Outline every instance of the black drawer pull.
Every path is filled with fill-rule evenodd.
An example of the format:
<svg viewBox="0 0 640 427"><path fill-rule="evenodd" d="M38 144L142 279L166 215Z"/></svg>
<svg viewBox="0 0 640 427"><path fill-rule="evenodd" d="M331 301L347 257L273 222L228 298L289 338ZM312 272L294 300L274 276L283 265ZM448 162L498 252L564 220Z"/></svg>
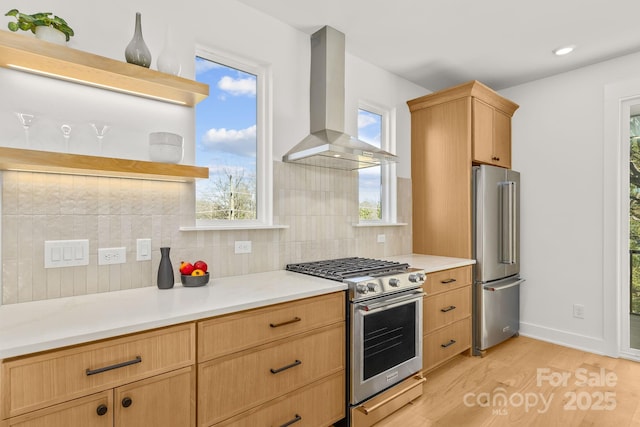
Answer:
<svg viewBox="0 0 640 427"><path fill-rule="evenodd" d="M100 368L94 370L86 369L86 375L88 376L93 375L112 370L143 362L142 361L141 356L136 356L135 359L104 367Z"/></svg>
<svg viewBox="0 0 640 427"><path fill-rule="evenodd" d="M100 404L97 408L96 411L99 416L101 416L105 415L108 411L108 407L105 405L104 404Z"/></svg>
<svg viewBox="0 0 640 427"><path fill-rule="evenodd" d="M301 318L300 318L296 316L292 319L291 320L276 324L272 323L270 323L270 327L273 328L275 328L287 325L301 321Z"/></svg>
<svg viewBox="0 0 640 427"><path fill-rule="evenodd" d="M451 279L442 280L441 283L444 284L448 284L456 282L457 280L453 278L449 278Z"/></svg>
<svg viewBox="0 0 640 427"><path fill-rule="evenodd" d="M295 413L295 418L281 425L280 427L287 427L302 420L302 418L300 415L296 414Z"/></svg>
<svg viewBox="0 0 640 427"><path fill-rule="evenodd" d="M121 402L122 406L126 408L130 407L132 404L132 399L129 397L124 397Z"/></svg>
<svg viewBox="0 0 640 427"><path fill-rule="evenodd" d="M448 312L453 310L456 309L456 306L452 305L451 306L444 308L443 308L439 311L444 312Z"/></svg>
<svg viewBox="0 0 640 427"><path fill-rule="evenodd" d="M452 339L447 343L443 344L441 344L442 349L443 348L446 348L456 343L456 341Z"/></svg>
<svg viewBox="0 0 640 427"><path fill-rule="evenodd" d="M276 374L281 372L299 365L302 363L300 360L294 360L296 361L292 363L283 367L276 369L271 368L270 371L272 374Z"/></svg>

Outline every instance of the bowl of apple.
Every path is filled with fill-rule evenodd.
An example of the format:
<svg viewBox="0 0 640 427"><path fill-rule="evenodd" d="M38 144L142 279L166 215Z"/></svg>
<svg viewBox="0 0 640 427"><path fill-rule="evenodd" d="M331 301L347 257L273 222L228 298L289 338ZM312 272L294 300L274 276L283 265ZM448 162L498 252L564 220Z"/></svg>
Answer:
<svg viewBox="0 0 640 427"><path fill-rule="evenodd" d="M207 271L208 267L204 261L200 260L193 263L194 264L184 261L181 262L179 270L181 274L181 282L184 287L194 287L203 286L207 284L209 280L209 272Z"/></svg>

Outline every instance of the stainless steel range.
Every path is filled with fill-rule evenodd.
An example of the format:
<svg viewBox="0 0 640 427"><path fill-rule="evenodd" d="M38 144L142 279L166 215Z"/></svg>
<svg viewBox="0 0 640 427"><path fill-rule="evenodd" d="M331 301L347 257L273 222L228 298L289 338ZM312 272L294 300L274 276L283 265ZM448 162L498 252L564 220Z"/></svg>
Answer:
<svg viewBox="0 0 640 427"><path fill-rule="evenodd" d="M374 259L352 257L330 260L286 265L286 269L292 271L344 282L348 284L349 352L349 405L355 406L420 371L422 367L422 300L424 294L422 290L426 275L423 269L410 268L408 264Z"/></svg>

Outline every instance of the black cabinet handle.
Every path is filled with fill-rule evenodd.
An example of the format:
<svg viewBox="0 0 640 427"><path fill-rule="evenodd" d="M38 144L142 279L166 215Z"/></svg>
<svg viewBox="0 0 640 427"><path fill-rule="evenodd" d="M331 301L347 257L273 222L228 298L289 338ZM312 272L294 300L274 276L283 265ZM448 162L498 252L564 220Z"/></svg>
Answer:
<svg viewBox="0 0 640 427"><path fill-rule="evenodd" d="M444 308L443 308L439 311L444 312L448 312L453 310L456 309L456 306L451 305L451 306Z"/></svg>
<svg viewBox="0 0 640 427"><path fill-rule="evenodd" d="M141 356L136 356L135 359L104 367L95 369L95 370L86 369L86 375L88 376L97 374L108 371L135 364L142 362Z"/></svg>
<svg viewBox="0 0 640 427"><path fill-rule="evenodd" d="M500 159L499 157L495 156L494 157L493 155L492 160L497 161L501 160Z"/></svg>
<svg viewBox="0 0 640 427"><path fill-rule="evenodd" d="M291 320L275 324L274 323L270 323L270 326L271 328L275 328L287 325L301 321L302 319L296 316L292 319Z"/></svg>
<svg viewBox="0 0 640 427"><path fill-rule="evenodd" d="M129 397L124 397L121 402L123 407L127 408L131 406L132 404L132 399Z"/></svg>
<svg viewBox="0 0 640 427"><path fill-rule="evenodd" d="M105 415L108 411L108 407L105 405L104 404L100 404L97 408L96 411L99 416L101 416Z"/></svg>
<svg viewBox="0 0 640 427"><path fill-rule="evenodd" d="M444 284L448 284L456 282L457 280L453 278L449 278L451 279L442 280L441 283Z"/></svg>
<svg viewBox="0 0 640 427"><path fill-rule="evenodd" d="M300 415L296 414L295 413L295 418L281 425L280 427L287 427L302 420L302 418Z"/></svg>
<svg viewBox="0 0 640 427"><path fill-rule="evenodd" d="M292 363L283 367L276 369L271 368L270 371L272 374L276 374L294 367L300 365L302 362L299 360L294 360L296 361Z"/></svg>
<svg viewBox="0 0 640 427"><path fill-rule="evenodd" d="M443 344L441 344L442 349L443 348L446 348L456 343L456 341L452 339L447 343Z"/></svg>

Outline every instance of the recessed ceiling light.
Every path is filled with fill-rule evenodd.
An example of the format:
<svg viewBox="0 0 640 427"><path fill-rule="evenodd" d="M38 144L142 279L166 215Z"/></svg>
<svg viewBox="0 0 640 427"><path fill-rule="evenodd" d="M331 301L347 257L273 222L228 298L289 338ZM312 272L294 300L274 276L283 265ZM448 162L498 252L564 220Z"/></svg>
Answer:
<svg viewBox="0 0 640 427"><path fill-rule="evenodd" d="M569 46L565 46L557 48L552 51L555 55L560 56L566 55L570 53L574 50L576 46L574 45L567 45Z"/></svg>

